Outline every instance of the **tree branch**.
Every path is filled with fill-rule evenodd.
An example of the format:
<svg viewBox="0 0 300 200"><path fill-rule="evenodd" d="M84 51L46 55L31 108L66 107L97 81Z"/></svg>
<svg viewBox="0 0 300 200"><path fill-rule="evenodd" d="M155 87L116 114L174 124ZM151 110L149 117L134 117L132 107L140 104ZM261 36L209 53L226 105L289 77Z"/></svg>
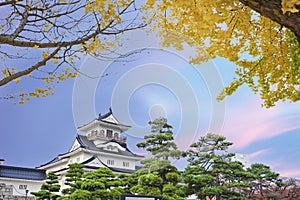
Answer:
<svg viewBox="0 0 300 200"><path fill-rule="evenodd" d="M284 26L292 31L296 36L299 42L300 42L300 13L289 13L283 14L282 10L281 0L239 0L241 3L249 7L257 12L263 16L268 18Z"/></svg>
<svg viewBox="0 0 300 200"><path fill-rule="evenodd" d="M117 35L124 32L141 28L147 25L141 18L136 8L131 7L136 0L132 0L125 5L120 4L120 8L112 8L119 17L120 21L114 17L112 12L110 16L110 9L104 8L103 14L96 10L92 10L89 12L85 12L86 1L75 0L70 3L63 3L59 0L49 1L38 1L30 0L26 1L6 0L0 1L0 6L3 6L2 9L9 9L9 12L5 13L8 16L0 20L4 24L0 34L0 44L5 50L0 52L4 55L3 64L10 63L12 59L26 59L27 55L33 56L28 48L40 52L40 49L47 49L51 54L44 58L40 58L41 61L37 60L27 66L20 66L16 73L12 73L6 77L0 78L0 86L7 84L14 80L37 70L41 71L40 67L45 66L50 59L54 59L58 62L62 62L57 67L64 64L73 66L73 62L68 62L67 58L76 58L76 54L80 54L85 49L78 45L93 42L93 38L106 39L113 35ZM108 47L107 52L113 47ZM108 16L104 17L105 12ZM131 11L136 12L135 15Z"/></svg>
<svg viewBox="0 0 300 200"><path fill-rule="evenodd" d="M62 47L57 47L52 53L46 57L41 61L30 67L24 70L13 74L7 77L0 80L0 86L4 85L11 81L16 79L22 76L30 74L31 72L40 68L41 67L46 65L47 61L48 61L56 55L61 48Z"/></svg>
<svg viewBox="0 0 300 200"><path fill-rule="evenodd" d="M10 5L17 2L17 0L10 0L12 1L8 1L0 2L0 6Z"/></svg>
<svg viewBox="0 0 300 200"><path fill-rule="evenodd" d="M28 9L26 9L23 14L22 16L22 20L21 20L19 25L18 27L14 32L11 37L14 39L21 33L25 26L27 22L28 18L28 13L29 15Z"/></svg>

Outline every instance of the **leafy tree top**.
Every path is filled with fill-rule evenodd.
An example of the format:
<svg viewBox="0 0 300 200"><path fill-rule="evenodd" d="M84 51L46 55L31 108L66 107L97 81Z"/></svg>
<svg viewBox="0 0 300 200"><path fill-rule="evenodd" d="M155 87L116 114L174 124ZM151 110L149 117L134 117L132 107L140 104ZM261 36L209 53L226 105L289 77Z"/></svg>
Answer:
<svg viewBox="0 0 300 200"><path fill-rule="evenodd" d="M46 1L28 0L24 1L13 0L0 3L0 11L3 15L1 19L0 32L0 41L1 45L0 58L1 67L0 70L0 87L13 82L17 83L15 93L2 97L7 99L16 98L22 104L32 98L47 97L45 96L54 94L52 90L56 83L59 83L67 79L76 77L79 73L78 65L82 56L87 54L97 56L104 58L113 57L112 54L116 51L119 41L117 36L125 32L143 27L147 24L141 20L142 15L139 12L140 8L135 4L135 0L124 0L120 1L114 0L88 1L90 0L58 0ZM29 80L35 83L35 88L23 88L23 80ZM107 56L108 51L112 56ZM116 52L116 57L119 56Z"/></svg>
<svg viewBox="0 0 300 200"><path fill-rule="evenodd" d="M250 166L250 168L247 168L247 172L253 174L253 177L249 179L252 180L252 189L254 192L254 194L260 194L258 195L262 197L260 198L266 198L273 193L275 194L275 191L272 191L272 187L276 186L280 188L283 184L282 180L279 178L279 174L273 171L272 171L270 167L264 164L260 163L255 163Z"/></svg>
<svg viewBox="0 0 300 200"><path fill-rule="evenodd" d="M84 168L84 165L79 163L71 163L73 164L69 164L69 168L67 171L66 176L66 180L65 184L69 186L69 187L62 190L62 193L65 194L70 194L81 187L79 183L80 183L80 180L82 180L82 177L84 173L83 166Z"/></svg>
<svg viewBox="0 0 300 200"><path fill-rule="evenodd" d="M212 199L215 195L217 199L221 198L227 198L229 197L239 199L244 199L242 194L237 191L241 191L245 187L249 187L251 184L244 182L245 178L252 175L244 171L242 163L238 162L232 162L230 158L235 155L231 153L227 153L228 148L233 144L230 142L226 141L226 137L216 134L209 133L207 135L200 137L198 141L190 145L190 149L182 154L188 157L188 165L183 174L183 179L186 184L185 189L187 194L196 194L200 198L204 198L208 195Z"/></svg>
<svg viewBox="0 0 300 200"><path fill-rule="evenodd" d="M284 0L265 1L263 0L219 0L207 1L203 0L189 1L156 1L148 0L149 13L152 9L156 17L156 24L153 26L158 29L162 38L164 39L163 46L173 46L178 49L183 49L183 43L186 43L197 48L197 54L190 62L198 64L217 57L222 57L232 62L238 66L236 70L236 76L233 80L220 94L219 99L220 100L233 93L242 85L248 85L255 93L259 93L264 102L263 105L267 107L275 106L275 102L289 100L293 102L300 100L300 75L299 68L300 60L299 53L300 29L297 24L300 22L300 15L297 9L300 1Z"/></svg>
<svg viewBox="0 0 300 200"><path fill-rule="evenodd" d="M46 200L44 199L51 200L55 200L60 196L56 193L59 192L61 186L59 185L58 176L53 172L48 172L46 178L46 182L43 184L42 185L40 191L37 192L33 192L31 193L37 197L37 200Z"/></svg>
<svg viewBox="0 0 300 200"><path fill-rule="evenodd" d="M120 194L124 193L125 191L124 189L126 181L121 180L125 177L117 177L110 169L106 168L100 168L94 171L81 173L80 169L80 164L73 164L70 166L69 173L73 175L67 177L73 177L72 181L69 188L65 189L65 196L59 197L58 200L86 199L109 200L114 200L119 198ZM79 171L80 173L74 173L74 171ZM75 179L76 175L78 177Z"/></svg>
<svg viewBox="0 0 300 200"><path fill-rule="evenodd" d="M75 1L67 0L41 1L32 0L22 1L13 0L0 3L0 12L4 14L0 28L1 58L1 70L0 87L15 81L18 85L15 92L2 98L8 99L15 98L22 104L34 97L38 98L53 94L54 84L77 76L79 72L76 66L82 54L93 54L107 59L107 52L115 52L119 44L118 35L126 31L142 28L150 24L159 30L161 36L164 40L163 45L168 46L172 45L181 50L184 41L198 49L198 55L192 59L192 63L201 63L211 58L220 57L227 59L239 66L236 71L237 77L220 93L219 100L231 94L244 84L248 85L255 93L259 93L266 107L274 106L276 102L288 100L294 102L300 100L299 65L300 61L299 54L300 28L299 0L275 0L271 1L257 0L215 0L211 1L199 0L192 1L150 0L139 2L132 0ZM23 88L21 78L36 82L36 88Z"/></svg>
<svg viewBox="0 0 300 200"><path fill-rule="evenodd" d="M151 133L148 135L144 136L145 142L141 142L137 144L137 147L146 149L148 151L152 154L155 158L160 159L168 160L170 158L179 158L181 153L180 152L177 148L177 146L174 140L172 129L172 126L167 123L167 119L165 118L158 118L154 120L149 122L149 124L151 127Z"/></svg>
<svg viewBox="0 0 300 200"><path fill-rule="evenodd" d="M226 137L216 134L209 133L204 136L200 137L198 141L194 143L191 144L189 149L185 152L184 151L183 156L187 156L188 158L189 165L202 166L206 170L210 169L211 163L212 161L216 161L219 159L223 159L227 158L228 159L233 156L235 155L233 154L224 154L233 143L231 142L226 141Z"/></svg>
<svg viewBox="0 0 300 200"><path fill-rule="evenodd" d="M148 123L151 127L151 133L144 137L145 141L137 144L138 148L144 148L152 154L152 157L145 159L141 161L142 167L135 173L138 177L138 181L130 190L131 192L140 194L149 195L162 195L164 199L169 200L183 200L184 194L182 188L179 184L181 180L180 173L176 167L171 163L170 159L179 159L182 151L179 151L173 137L172 126L168 124L166 118L158 118Z"/></svg>

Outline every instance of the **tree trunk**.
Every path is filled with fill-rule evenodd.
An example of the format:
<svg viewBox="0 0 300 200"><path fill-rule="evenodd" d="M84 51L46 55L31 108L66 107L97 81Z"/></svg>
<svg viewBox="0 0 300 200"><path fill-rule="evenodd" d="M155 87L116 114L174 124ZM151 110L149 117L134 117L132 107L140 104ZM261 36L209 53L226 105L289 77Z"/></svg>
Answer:
<svg viewBox="0 0 300 200"><path fill-rule="evenodd" d="M300 12L296 13L285 13L284 15L281 9L282 8L281 4L281 0L239 0L240 2L254 10L264 16L270 19L291 30L296 36L299 42L300 42Z"/></svg>

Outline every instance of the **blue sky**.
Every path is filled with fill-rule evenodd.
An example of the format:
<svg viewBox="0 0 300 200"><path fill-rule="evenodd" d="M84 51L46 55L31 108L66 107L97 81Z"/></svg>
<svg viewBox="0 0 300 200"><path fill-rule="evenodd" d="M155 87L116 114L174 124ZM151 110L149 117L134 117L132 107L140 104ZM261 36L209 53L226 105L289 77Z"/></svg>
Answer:
<svg viewBox="0 0 300 200"><path fill-rule="evenodd" d="M299 158L300 151L299 144L300 116L298 103L279 103L276 107L268 109L261 107L261 102L258 95L253 94L248 88L244 86L224 101L220 102L215 101L215 97L223 86L228 84L233 77L236 66L223 59L219 58L201 65L190 65L187 60L194 52L193 48L186 47L184 51L178 51L172 48L160 49L159 40L154 36L139 32L126 35L124 49L118 49L122 53L134 53L125 59L117 62L98 60L88 57L84 58L78 65L85 74L96 76L95 80L82 75L75 80L69 80L55 86L55 95L45 98L31 100L23 105L14 105L14 101L1 101L0 106L1 127L0 144L0 158L5 159L5 165L36 167L47 162L59 154L68 151L77 133L76 127L84 124L96 118L100 112L105 114L111 106L115 115L121 122L132 126L131 130L127 132L129 148L138 153L143 153L135 147L135 143L139 141L150 130L146 123L151 119L161 116L167 117L169 122L174 128L175 139L181 149L185 150L189 144L205 133L210 132L221 134L234 143L230 151L249 154L251 163L261 162L271 166L276 171L285 176L300 177ZM13 83L1 89L1 95L12 92L14 88ZM24 87L33 87L32 83L24 81Z"/></svg>

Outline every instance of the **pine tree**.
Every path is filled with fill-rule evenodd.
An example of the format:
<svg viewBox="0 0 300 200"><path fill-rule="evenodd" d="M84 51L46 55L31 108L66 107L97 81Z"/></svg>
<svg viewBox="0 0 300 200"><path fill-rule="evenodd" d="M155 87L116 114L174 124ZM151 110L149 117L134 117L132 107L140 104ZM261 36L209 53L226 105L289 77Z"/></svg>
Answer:
<svg viewBox="0 0 300 200"><path fill-rule="evenodd" d="M151 153L152 157L143 160L140 162L144 165L135 173L138 174L138 183L131 188L131 192L146 195L162 195L165 200L179 200L183 199L184 194L182 190L182 187L177 184L181 181L180 173L176 167L171 164L170 159L180 159L181 151L177 149L177 146L174 140L172 129L172 126L168 124L166 118L159 118L149 122L149 125L151 125L151 133L144 137L145 141L137 144L138 148L143 148L147 151Z"/></svg>
<svg viewBox="0 0 300 200"><path fill-rule="evenodd" d="M106 168L99 168L98 170L91 172L87 172L83 175L83 179L81 185L81 190L89 191L90 192L92 197L97 199L104 200L112 200L119 199L119 197L124 191L122 183L123 183L110 169Z"/></svg>
<svg viewBox="0 0 300 200"><path fill-rule="evenodd" d="M69 168L66 174L66 180L65 184L69 186L69 187L62 190L62 193L66 195L66 194L70 194L76 190L76 189L80 189L80 182L79 182L82 178L83 173L84 175L83 167L85 167L81 164L77 163L72 163L74 164L69 164Z"/></svg>
<svg viewBox="0 0 300 200"><path fill-rule="evenodd" d="M261 163L254 163L256 164L252 164L250 168L246 168L248 169L246 170L254 175L254 177L250 179L252 185L252 189L249 194L248 198L254 198L258 197L262 199L271 199L276 198L273 193L275 193L269 189L273 186L282 186L283 184L282 180L279 178L279 174L275 172L271 171L270 167Z"/></svg>
<svg viewBox="0 0 300 200"><path fill-rule="evenodd" d="M37 200L55 200L60 196L54 192L59 192L60 188L59 181L58 182L58 177L54 172L50 172L46 174L48 175L47 176L46 183L42 184L41 189L41 190L37 192L33 192L31 193L37 197Z"/></svg>
<svg viewBox="0 0 300 200"><path fill-rule="evenodd" d="M186 184L186 195L196 194L201 199L207 196L211 198L215 197L216 199L225 198L245 199L239 191L251 185L244 181L244 177L251 176L251 174L246 172L243 168L243 165L239 162L232 162L231 158L234 154L225 152L233 143L226 141L226 137L215 134L208 134L199 138L199 141L191 144L190 149L182 155L189 157L188 158L188 165L183 173L184 181Z"/></svg>
<svg viewBox="0 0 300 200"><path fill-rule="evenodd" d="M151 133L148 135L144 136L145 142L141 142L137 144L137 147L146 149L146 151L150 152L154 157L158 159L169 160L169 158L173 158L178 159L180 158L181 153L177 148L177 146L174 140L172 129L172 126L167 123L167 119L165 118L159 118L149 122L149 124L151 127Z"/></svg>
<svg viewBox="0 0 300 200"><path fill-rule="evenodd" d="M67 196L60 197L58 200L77 200L81 199L83 200L87 199L91 200L95 199L96 200L114 200L119 199L120 194L124 193L123 184L122 180L117 177L110 169L106 168L99 168L98 170L90 172L86 172L83 174L79 173L72 173L77 170L79 166L80 169L80 165L73 165L71 170L73 179L71 184L69 184L73 186L67 190L69 192ZM75 174L79 176L75 179Z"/></svg>

